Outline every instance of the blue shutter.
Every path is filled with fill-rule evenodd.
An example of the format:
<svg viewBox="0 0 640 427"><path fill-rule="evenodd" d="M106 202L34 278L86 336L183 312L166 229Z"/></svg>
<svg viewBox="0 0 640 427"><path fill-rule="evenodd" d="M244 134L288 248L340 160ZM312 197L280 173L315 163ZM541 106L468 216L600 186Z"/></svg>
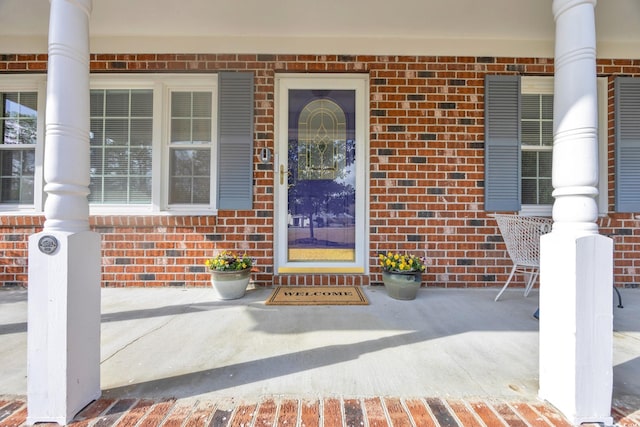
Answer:
<svg viewBox="0 0 640 427"><path fill-rule="evenodd" d="M218 76L219 87L218 102L218 191L218 209L251 209L252 205L253 171L253 150L254 92L253 72L221 72Z"/></svg>
<svg viewBox="0 0 640 427"><path fill-rule="evenodd" d="M615 133L616 137L615 146L615 212L640 212L640 78L620 77L615 80Z"/></svg>
<svg viewBox="0 0 640 427"><path fill-rule="evenodd" d="M520 184L521 168L520 123L520 78L516 76L486 76L485 81L485 211L516 211L521 209L521 188Z"/></svg>

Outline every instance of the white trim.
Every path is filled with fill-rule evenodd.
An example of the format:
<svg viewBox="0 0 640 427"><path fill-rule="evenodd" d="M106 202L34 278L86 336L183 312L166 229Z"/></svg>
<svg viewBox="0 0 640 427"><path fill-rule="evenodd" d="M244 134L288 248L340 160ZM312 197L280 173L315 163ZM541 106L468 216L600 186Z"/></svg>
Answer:
<svg viewBox="0 0 640 427"><path fill-rule="evenodd" d="M552 58L554 54L554 43L553 39L543 40L523 40L515 38L501 39L488 39L484 38L462 39L426 37L407 38L403 37L286 37L260 36L243 37L235 36L152 36L148 37L112 36L93 36L90 43L93 54L129 54L133 52L143 52L151 54L162 54L168 52L178 52L184 54L216 54L222 52L233 54L312 54L324 55L355 52L359 55L460 56L523 57ZM47 36L8 36L0 38L0 51L9 51L27 54L39 54L47 50ZM640 46L640 42L631 40L627 41L598 40L597 45L597 58L636 59Z"/></svg>
<svg viewBox="0 0 640 427"><path fill-rule="evenodd" d="M153 120L153 122L152 163L152 177L158 177L162 176L162 171L166 169L163 164L165 156L162 147L162 143L167 137L165 133L166 126L164 125L167 115L167 104L162 97L154 96L153 106L154 112L159 111L163 120ZM163 211L163 206L162 199L163 195L162 180L156 179L152 179L152 213L159 213ZM163 92L164 86L162 82L158 81L154 83L154 94Z"/></svg>
<svg viewBox="0 0 640 427"><path fill-rule="evenodd" d="M161 210L165 211L186 212L204 212L210 214L216 209L217 192L217 148L218 144L217 137L217 101L218 97L217 78L217 73L212 83L211 74L202 79L189 79L177 81L166 81L163 92L163 118L162 125L163 131L162 144L163 168L161 188ZM210 151L210 200L209 205L169 204L170 168L170 149L178 145L170 145L171 115L170 102L172 93L177 91L202 92L210 92L212 96L211 105L212 116L211 133L211 143L208 147ZM202 148L206 145L197 145L196 148ZM190 146L179 146L184 149Z"/></svg>
<svg viewBox="0 0 640 427"><path fill-rule="evenodd" d="M533 216L550 217L552 214L552 205L522 205L518 215L525 216Z"/></svg>
<svg viewBox="0 0 640 427"><path fill-rule="evenodd" d="M275 74L275 125L274 198L274 222L275 236L279 236L274 241L274 259L275 275L280 271L337 272L347 269L364 274L369 273L368 252L368 240L369 212L368 208L369 182L368 176L369 164L369 142L368 75L357 74ZM288 100L286 95L290 89L321 89L354 90L355 92L357 154L356 169L356 258L354 262L299 262L291 263L287 261L287 247L286 242L288 228L286 210L288 203L287 183L280 184L280 165L286 166L288 139Z"/></svg>
<svg viewBox="0 0 640 427"><path fill-rule="evenodd" d="M37 132L38 143L37 143L35 160L36 164L36 168L34 176L34 204L33 209L37 212L42 212L44 208L45 195L43 191L44 185L44 146L46 127L46 122L45 117L47 100L46 99L47 90L46 85L47 81L46 76L42 76L42 79L38 79L38 94L42 93L44 96L38 98L38 111L42 111L43 116L43 120L38 119Z"/></svg>
<svg viewBox="0 0 640 427"><path fill-rule="evenodd" d="M523 76L521 80L521 94L553 95L553 85L554 81L552 76L546 77L533 77ZM520 216L551 216L552 212L552 204L521 204ZM521 151L536 151L551 152L553 148L552 146L538 147L531 147L527 149L523 148L521 144ZM522 177L520 177L521 181L522 183Z"/></svg>
<svg viewBox="0 0 640 427"><path fill-rule="evenodd" d="M204 210L197 208L186 209L180 210L176 209L172 210L156 211L151 207L143 206L121 205L114 204L102 206L92 205L90 209L90 216L163 216L213 216L217 215L217 210Z"/></svg>
<svg viewBox="0 0 640 427"><path fill-rule="evenodd" d="M553 76L523 76L521 80L521 94L548 94L553 95L554 93Z"/></svg>
<svg viewBox="0 0 640 427"><path fill-rule="evenodd" d="M361 55L412 55L515 57L554 57L554 40L524 40L512 38L501 39L426 37L382 37L378 36L348 37L340 37L322 36L318 37L288 36L283 37L262 35L263 36L199 36L195 37L183 36L122 37L112 36L91 38L92 53L128 53L133 52L164 53L169 52L198 53L275 54L343 54L347 52L356 52ZM18 43L25 49L34 48L25 44L25 38L19 38L13 42ZM629 43L629 49L633 48L637 44ZM617 47L616 51L625 50L615 46L609 46L609 48ZM626 55L632 55L633 49Z"/></svg>

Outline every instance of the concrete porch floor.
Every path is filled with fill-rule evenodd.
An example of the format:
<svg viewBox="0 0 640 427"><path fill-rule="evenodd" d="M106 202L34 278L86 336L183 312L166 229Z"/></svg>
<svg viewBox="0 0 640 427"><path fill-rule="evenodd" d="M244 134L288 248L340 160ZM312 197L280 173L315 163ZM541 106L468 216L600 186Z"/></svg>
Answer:
<svg viewBox="0 0 640 427"><path fill-rule="evenodd" d="M189 414L207 402L213 404L207 423L215 425L215 410L222 410L229 422L241 408L252 408L257 415L266 402L274 413L286 412L280 402L298 408L298 424L304 414L305 402L317 403L315 411L321 413L337 402L342 424L326 424L327 415L317 416L326 425L347 425L348 415L359 411L363 425L387 425L373 422L371 416L378 410L388 425L430 425L410 413L415 402L420 402L432 418L443 421L436 416L440 403L454 420L450 425L482 425L474 402L500 402L490 411L509 426L509 415L500 414L500 405L533 407L535 414L551 409L537 399L538 377L538 322L531 316L539 303L536 290L526 299L520 290L507 290L499 302L493 302L497 289L421 289L415 301L397 301L388 297L383 287L365 287L370 306L264 306L272 290L267 288L251 289L243 299L220 302L211 288L102 289L101 375L102 399L90 407L94 422L118 405L130 405L112 424L146 402L149 409L170 401L172 407L191 408ZM27 290L1 290L0 301L0 426L14 418L19 423L26 395ZM617 299L612 298L614 317L614 418L623 425L630 420L640 425L640 289L622 289L623 309L616 308ZM398 403L407 415L407 424L393 421L393 405ZM455 410L456 404L471 410L469 424ZM557 425L549 414L544 425ZM516 418L532 424L516 410Z"/></svg>

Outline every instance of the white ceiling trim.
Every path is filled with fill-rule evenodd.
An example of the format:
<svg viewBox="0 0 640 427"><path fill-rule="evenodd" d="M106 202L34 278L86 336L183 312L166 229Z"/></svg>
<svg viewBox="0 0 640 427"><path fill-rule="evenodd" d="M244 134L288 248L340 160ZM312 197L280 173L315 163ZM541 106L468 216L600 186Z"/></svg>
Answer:
<svg viewBox="0 0 640 427"><path fill-rule="evenodd" d="M174 37L164 38L102 38L98 37L91 40L91 51L97 53L121 53L130 52L163 53L171 52L182 53L234 53L257 54L308 54L381 55L494 56L532 56L549 57L553 56L553 42L547 41L476 40L411 38L365 38L299 37L190 37L178 38Z"/></svg>
<svg viewBox="0 0 640 427"><path fill-rule="evenodd" d="M384 0L190 0L184 3L172 0L94 0L90 23L92 53L207 53L340 54L553 57L554 25L551 0L399 0L392 2ZM49 12L49 0L0 0L0 53L46 53ZM640 0L597 0L596 15L597 56L601 58L637 59L640 51Z"/></svg>
<svg viewBox="0 0 640 427"><path fill-rule="evenodd" d="M486 40L407 38L375 38L285 37L139 37L91 37L91 52L96 54L153 53L168 53L269 54L368 55L451 56L533 57L550 58L554 56L554 41L534 40ZM38 54L47 52L47 37L3 37L0 41L0 52L11 53ZM597 46L597 58L637 59L640 51L640 42L599 42Z"/></svg>

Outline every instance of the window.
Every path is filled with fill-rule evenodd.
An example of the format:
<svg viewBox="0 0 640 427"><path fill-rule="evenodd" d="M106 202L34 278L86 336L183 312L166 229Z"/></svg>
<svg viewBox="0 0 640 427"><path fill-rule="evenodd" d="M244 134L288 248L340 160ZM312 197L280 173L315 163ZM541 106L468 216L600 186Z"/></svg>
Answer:
<svg viewBox="0 0 640 427"><path fill-rule="evenodd" d="M485 91L485 145L486 153L485 176L485 209L491 211L520 211L521 214L550 216L553 202L552 190L553 108L553 77L487 76ZM606 79L599 79L598 84L599 122L599 160L600 176L598 205L601 213L606 213L607 205L606 88Z"/></svg>
<svg viewBox="0 0 640 427"><path fill-rule="evenodd" d="M96 76L92 77L91 106L92 141L91 160L91 209L95 213L125 209L127 213L144 212L165 212L199 214L209 214L218 209L249 209L252 201L253 131L253 73L228 73L214 75L172 75Z"/></svg>
<svg viewBox="0 0 640 427"><path fill-rule="evenodd" d="M171 110L169 151L170 165L169 204L208 204L211 199L210 191L211 187L212 139L212 92L195 92L173 91L171 95Z"/></svg>
<svg viewBox="0 0 640 427"><path fill-rule="evenodd" d="M217 74L197 75L144 74L134 75L91 75L90 106L90 168L89 201L92 214L142 214L166 212L192 214L212 214L218 209L250 209L252 204L253 132L253 74L249 72L222 72ZM43 212L43 177L44 117L46 76L0 76L0 130L0 210Z"/></svg>
<svg viewBox="0 0 640 427"><path fill-rule="evenodd" d="M44 76L39 76L27 79L17 77L2 76L0 82L0 210L7 211L29 209L42 205L41 198L41 185L36 185L41 179L41 153L43 145L44 101Z"/></svg>
<svg viewBox="0 0 640 427"><path fill-rule="evenodd" d="M0 119L2 131L2 146L0 152L0 200L4 203L32 204L34 199L35 147L37 143L37 92L6 92L1 94L2 107Z"/></svg>
<svg viewBox="0 0 640 427"><path fill-rule="evenodd" d="M97 204L151 204L152 187L153 97L153 91L149 89L138 90L124 89L93 89L90 96L90 118L91 122L90 145L90 189L89 202Z"/></svg>
<svg viewBox="0 0 640 427"><path fill-rule="evenodd" d="M537 205L549 205L553 203L552 193L551 176L553 137L553 94L529 94L523 93L521 100L521 148L522 152L521 163L521 176L522 204Z"/></svg>
<svg viewBox="0 0 640 427"><path fill-rule="evenodd" d="M91 149L90 168L91 181L89 198L92 213L109 213L123 209L128 213L160 212L210 213L216 209L215 190L216 186L215 161L217 79L215 75L199 76L154 75L118 76L100 75L92 77L91 102Z"/></svg>

